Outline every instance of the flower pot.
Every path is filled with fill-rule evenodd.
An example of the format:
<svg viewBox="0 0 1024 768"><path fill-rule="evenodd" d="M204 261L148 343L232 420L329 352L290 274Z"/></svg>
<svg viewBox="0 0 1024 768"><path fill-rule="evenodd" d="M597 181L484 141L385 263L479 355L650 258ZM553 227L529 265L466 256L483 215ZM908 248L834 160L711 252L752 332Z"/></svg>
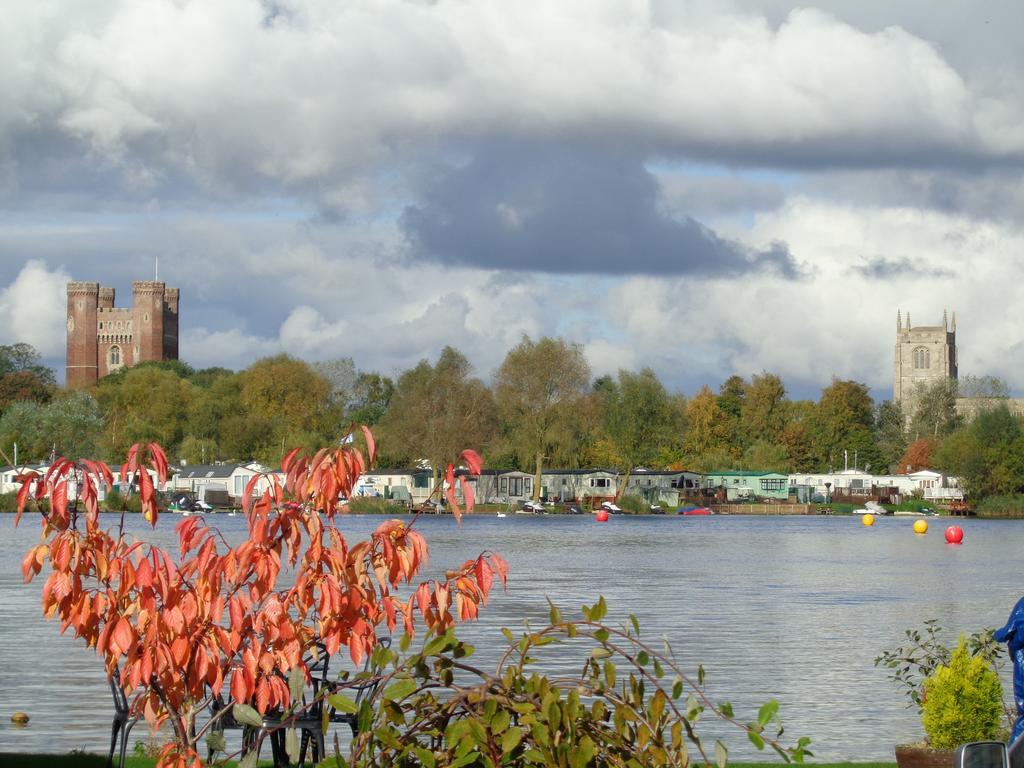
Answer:
<svg viewBox="0 0 1024 768"><path fill-rule="evenodd" d="M904 744L895 746L895 755L898 768L953 768L954 762L955 750L942 750L923 745L913 744Z"/></svg>

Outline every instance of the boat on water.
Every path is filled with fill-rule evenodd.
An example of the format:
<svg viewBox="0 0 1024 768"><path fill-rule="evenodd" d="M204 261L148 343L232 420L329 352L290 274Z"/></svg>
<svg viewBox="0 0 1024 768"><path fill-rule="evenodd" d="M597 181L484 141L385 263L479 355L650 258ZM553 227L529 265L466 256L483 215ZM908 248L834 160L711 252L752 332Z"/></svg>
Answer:
<svg viewBox="0 0 1024 768"><path fill-rule="evenodd" d="M884 516L892 515L893 513L880 506L876 501L868 501L862 509L853 510L852 514L857 515L863 515L867 514L871 515Z"/></svg>
<svg viewBox="0 0 1024 768"><path fill-rule="evenodd" d="M712 510L706 507L701 507L694 505L686 505L677 509L676 514L683 516L707 516L715 514Z"/></svg>
<svg viewBox="0 0 1024 768"><path fill-rule="evenodd" d="M545 512L543 505L538 502L528 501L523 501L521 508L516 510L516 514L544 514Z"/></svg>

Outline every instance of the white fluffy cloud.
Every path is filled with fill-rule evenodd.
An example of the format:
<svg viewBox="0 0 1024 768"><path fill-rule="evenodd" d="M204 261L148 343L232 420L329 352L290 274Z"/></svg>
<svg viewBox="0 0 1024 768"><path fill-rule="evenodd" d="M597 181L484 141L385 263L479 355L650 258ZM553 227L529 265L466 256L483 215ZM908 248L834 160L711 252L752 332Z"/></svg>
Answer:
<svg viewBox="0 0 1024 768"><path fill-rule="evenodd" d="M20 4L8 14L0 39L0 89L7 117L0 120L0 143L13 149L51 133L72 137L101 165L112 163L139 192L184 175L220 193L261 179L292 186L331 178L340 205L358 204L362 197L348 173L394 157L422 154L437 140L496 135L527 137L579 134L641 139L660 151L694 150L720 159L761 157L769 161L873 164L904 156L1019 156L1024 148L1021 104L989 94L980 97L931 44L897 25L866 32L820 10L795 8L776 27L758 13L670 12L642 0L576 0L558 3L453 2L421 3L387 0L362 5L309 0L269 4L248 0L183 4L169 0L125 0L61 10L39 3Z"/></svg>
<svg viewBox="0 0 1024 768"><path fill-rule="evenodd" d="M22 342L31 343L44 357L63 356L65 345L66 299L65 286L70 277L63 268L50 269L43 261L30 260L21 269L13 281L0 291L0 343L7 344Z"/></svg>

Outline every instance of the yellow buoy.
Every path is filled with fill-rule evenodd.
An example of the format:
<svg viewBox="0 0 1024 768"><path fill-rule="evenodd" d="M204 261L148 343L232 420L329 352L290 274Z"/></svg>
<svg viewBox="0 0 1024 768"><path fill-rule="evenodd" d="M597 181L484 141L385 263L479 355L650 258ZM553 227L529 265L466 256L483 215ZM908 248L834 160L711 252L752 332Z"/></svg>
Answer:
<svg viewBox="0 0 1024 768"><path fill-rule="evenodd" d="M26 725L29 721L29 715L23 712L14 712L10 718L11 722L17 725Z"/></svg>
<svg viewBox="0 0 1024 768"><path fill-rule="evenodd" d="M861 519L863 525L869 527L873 525L875 521L874 519L874 515L870 514L864 514Z"/></svg>
<svg viewBox="0 0 1024 768"><path fill-rule="evenodd" d="M913 529L916 534L925 534L928 529L928 523L924 520L916 520L913 525Z"/></svg>

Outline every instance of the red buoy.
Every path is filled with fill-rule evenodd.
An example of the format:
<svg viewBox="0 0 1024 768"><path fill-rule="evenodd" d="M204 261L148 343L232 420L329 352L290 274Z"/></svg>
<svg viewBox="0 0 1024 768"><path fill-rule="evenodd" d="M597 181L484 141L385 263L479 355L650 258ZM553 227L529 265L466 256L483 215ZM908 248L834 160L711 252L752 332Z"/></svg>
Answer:
<svg viewBox="0 0 1024 768"><path fill-rule="evenodd" d="M596 512L596 521L601 523L606 522L609 518L609 514L607 510L601 509Z"/></svg>
<svg viewBox="0 0 1024 768"><path fill-rule="evenodd" d="M956 525L948 527L945 532L945 538L948 543L953 544L962 544L964 533L961 527Z"/></svg>

